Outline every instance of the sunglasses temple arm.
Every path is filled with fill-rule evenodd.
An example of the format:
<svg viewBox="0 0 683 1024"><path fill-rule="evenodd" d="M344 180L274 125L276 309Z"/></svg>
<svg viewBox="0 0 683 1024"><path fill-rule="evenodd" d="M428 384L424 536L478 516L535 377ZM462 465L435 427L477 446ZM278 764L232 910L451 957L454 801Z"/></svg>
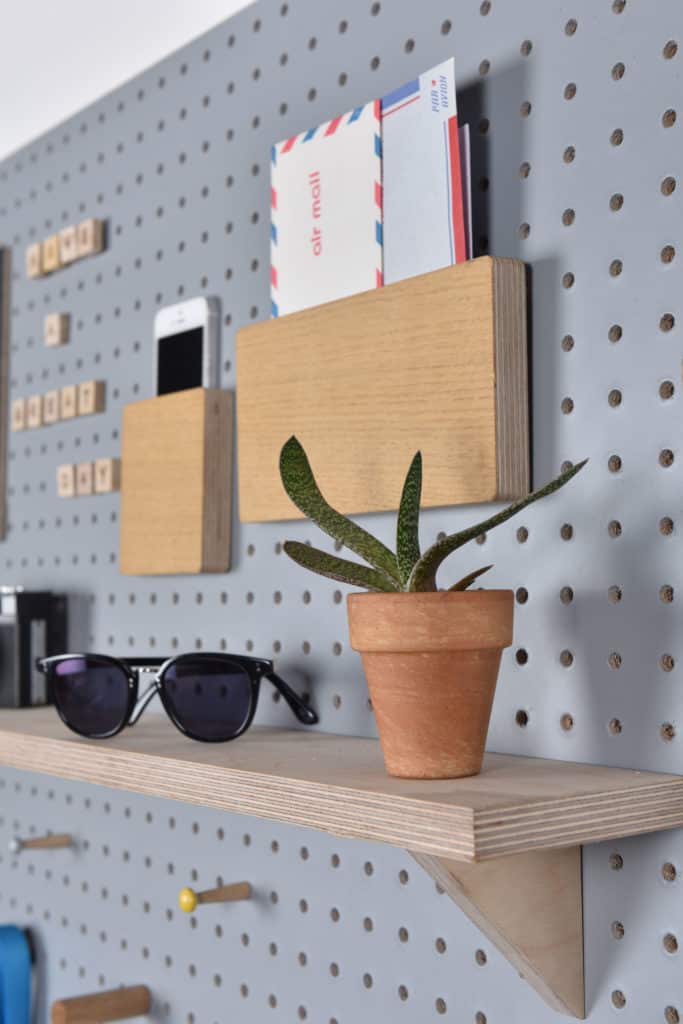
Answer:
<svg viewBox="0 0 683 1024"><path fill-rule="evenodd" d="M131 717L127 724L131 726L135 725L139 720L142 714L159 689L159 683L155 679L140 697Z"/></svg>
<svg viewBox="0 0 683 1024"><path fill-rule="evenodd" d="M280 677L273 672L266 675L266 677L275 687L287 703L294 714L301 723L308 725L313 725L319 723L319 718L316 712L304 702L294 690Z"/></svg>

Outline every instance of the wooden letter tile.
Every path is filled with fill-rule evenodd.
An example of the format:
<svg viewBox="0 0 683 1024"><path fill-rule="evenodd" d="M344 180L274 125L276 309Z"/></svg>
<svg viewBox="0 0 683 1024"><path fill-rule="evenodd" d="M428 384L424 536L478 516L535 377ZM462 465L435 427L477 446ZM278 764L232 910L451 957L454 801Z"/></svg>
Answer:
<svg viewBox="0 0 683 1024"><path fill-rule="evenodd" d="M68 342L69 338L69 331L70 319L68 314L54 312L47 315L44 320L44 342L46 346L53 347L62 345Z"/></svg>
<svg viewBox="0 0 683 1024"><path fill-rule="evenodd" d="M109 457L97 459L95 462L94 474L95 472L94 485L96 493L107 493L120 490L120 458Z"/></svg>
<svg viewBox="0 0 683 1024"><path fill-rule="evenodd" d="M104 247L104 239L103 222L95 218L88 218L79 223L77 229L77 246L79 258L100 253Z"/></svg>
<svg viewBox="0 0 683 1024"><path fill-rule="evenodd" d="M78 388L78 416L90 415L104 411L105 405L105 381L90 380L79 383Z"/></svg>
<svg viewBox="0 0 683 1024"><path fill-rule="evenodd" d="M59 237L55 234L45 239L42 244L42 267L44 273L49 273L57 270L61 266L59 250Z"/></svg>
<svg viewBox="0 0 683 1024"><path fill-rule="evenodd" d="M50 390L43 395L43 421L46 425L58 422L59 418L59 390Z"/></svg>
<svg viewBox="0 0 683 1024"><path fill-rule="evenodd" d="M72 225L62 229L59 233L59 251L61 263L65 266L78 258L77 230L76 226Z"/></svg>
<svg viewBox="0 0 683 1024"><path fill-rule="evenodd" d="M57 467L57 488L58 496L64 498L75 496L75 466L71 464L64 464Z"/></svg>
<svg viewBox="0 0 683 1024"><path fill-rule="evenodd" d="M11 428L13 432L22 431L26 428L26 399L20 398L13 401L11 407Z"/></svg>
<svg viewBox="0 0 683 1024"><path fill-rule="evenodd" d="M26 404L26 424L29 429L34 429L42 426L42 395L35 395L28 398Z"/></svg>
<svg viewBox="0 0 683 1024"><path fill-rule="evenodd" d="M93 471L93 463L88 461L80 463L76 466L76 492L78 496L84 496L93 494L93 480L94 476Z"/></svg>
<svg viewBox="0 0 683 1024"><path fill-rule="evenodd" d="M64 420L74 418L77 414L77 390L76 385L66 385L60 389L60 419Z"/></svg>
<svg viewBox="0 0 683 1024"><path fill-rule="evenodd" d="M37 278L43 275L42 250L41 243L37 242L27 247L25 254L25 261L26 273L29 278Z"/></svg>

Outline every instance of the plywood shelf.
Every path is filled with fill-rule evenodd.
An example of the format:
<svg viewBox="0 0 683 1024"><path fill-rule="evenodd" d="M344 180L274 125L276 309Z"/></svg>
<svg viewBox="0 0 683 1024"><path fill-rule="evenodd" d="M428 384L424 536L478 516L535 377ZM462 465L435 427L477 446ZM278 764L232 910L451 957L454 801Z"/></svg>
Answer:
<svg viewBox="0 0 683 1024"><path fill-rule="evenodd" d="M149 715L141 724L110 741L85 741L66 730L52 708L0 711L0 764L299 825L346 837L377 841L406 848L554 1010L579 1018L585 1017L581 864L581 844L683 826L683 777L490 753L479 777L448 781L395 780L385 774L378 741L312 732L254 728L233 744L201 744L185 738L162 716Z"/></svg>
<svg viewBox="0 0 683 1024"><path fill-rule="evenodd" d="M449 781L416 781L392 779L385 774L379 746L375 740L300 731L254 728L233 744L201 744L185 738L162 716L151 715L112 741L89 741L73 735L63 726L52 708L0 711L0 764L292 823L340 835L383 842L423 854L470 862L545 849L552 849L683 826L683 777L506 755L487 754L481 776Z"/></svg>

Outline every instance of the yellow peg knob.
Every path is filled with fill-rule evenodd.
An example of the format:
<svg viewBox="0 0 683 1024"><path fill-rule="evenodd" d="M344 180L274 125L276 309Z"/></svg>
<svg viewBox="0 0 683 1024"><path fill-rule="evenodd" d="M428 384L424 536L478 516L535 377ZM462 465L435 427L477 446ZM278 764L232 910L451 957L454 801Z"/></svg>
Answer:
<svg viewBox="0 0 683 1024"><path fill-rule="evenodd" d="M192 888L186 887L180 891L178 899L179 906L181 910L187 913L191 913L196 909L198 902L197 893Z"/></svg>
<svg viewBox="0 0 683 1024"><path fill-rule="evenodd" d="M199 904L240 901L249 899L252 893L251 886L249 882L239 882L228 885L223 885L213 889L197 892L188 887L182 889L179 894L178 901L180 909L187 913L192 913Z"/></svg>

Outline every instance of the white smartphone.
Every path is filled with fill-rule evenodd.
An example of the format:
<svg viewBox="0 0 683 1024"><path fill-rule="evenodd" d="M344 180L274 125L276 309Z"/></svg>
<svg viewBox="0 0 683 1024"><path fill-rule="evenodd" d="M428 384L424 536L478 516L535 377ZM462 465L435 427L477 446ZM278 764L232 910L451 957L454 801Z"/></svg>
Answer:
<svg viewBox="0 0 683 1024"><path fill-rule="evenodd" d="M197 387L218 387L218 375L219 301L214 298L197 297L187 301L163 308L156 313L154 322L156 394L161 395Z"/></svg>

